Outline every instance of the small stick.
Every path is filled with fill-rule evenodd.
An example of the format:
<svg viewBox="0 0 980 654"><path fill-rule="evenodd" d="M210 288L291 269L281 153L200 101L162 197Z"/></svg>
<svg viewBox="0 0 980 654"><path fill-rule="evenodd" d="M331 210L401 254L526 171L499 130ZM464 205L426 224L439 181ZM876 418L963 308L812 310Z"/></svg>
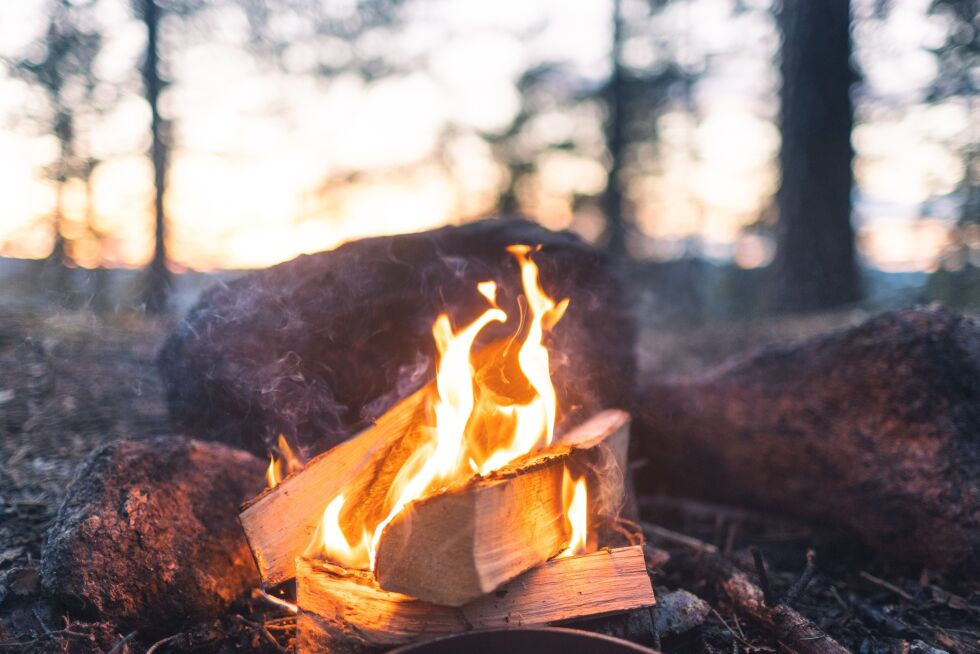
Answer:
<svg viewBox="0 0 980 654"><path fill-rule="evenodd" d="M700 552L704 554L717 555L719 551L717 547L694 538L647 522L641 522L640 524L644 532L650 535L655 536L665 541L686 547Z"/></svg>
<svg viewBox="0 0 980 654"><path fill-rule="evenodd" d="M297 605L286 600L273 596L258 588L254 588L252 591L252 598L261 600L271 605L284 610L294 615L298 614L299 609Z"/></svg>
<svg viewBox="0 0 980 654"><path fill-rule="evenodd" d="M859 576L869 582L892 592L908 602L914 602L915 598L908 593L897 586L885 580L875 576L863 570L859 575Z"/></svg>
<svg viewBox="0 0 980 654"><path fill-rule="evenodd" d="M848 650L817 627L809 620L785 604L767 605L764 599L764 593L747 576L718 554L717 548L690 536L678 535L661 528L647 529L654 526L643 523L645 531L659 535L661 531L671 534L670 541L687 546L699 555L687 561L680 559L699 574L707 570L710 577L730 599L734 607L771 633L785 648L798 654L851 654Z"/></svg>
<svg viewBox="0 0 980 654"><path fill-rule="evenodd" d="M125 644L127 643L135 637L138 632L134 630L122 638L107 654L115 654L121 651Z"/></svg>
<svg viewBox="0 0 980 654"><path fill-rule="evenodd" d="M753 546L750 550L763 593L764 602L766 606L774 606L777 602L769 577L764 558L761 552L757 547Z"/></svg>
<svg viewBox="0 0 980 654"><path fill-rule="evenodd" d="M239 615L233 616L242 623L256 630L268 641L273 645L280 654L289 654L287 650L279 643L263 624L250 621Z"/></svg>
<svg viewBox="0 0 980 654"><path fill-rule="evenodd" d="M146 654L154 654L157 649L170 642L176 639L182 635L182 633L178 633L164 638L152 644L148 650L147 650Z"/></svg>
<svg viewBox="0 0 980 654"><path fill-rule="evenodd" d="M781 601L786 604L793 604L802 594L812 580L816 572L816 552L812 549L808 549L806 553L806 561L804 569L797 581L786 591Z"/></svg>

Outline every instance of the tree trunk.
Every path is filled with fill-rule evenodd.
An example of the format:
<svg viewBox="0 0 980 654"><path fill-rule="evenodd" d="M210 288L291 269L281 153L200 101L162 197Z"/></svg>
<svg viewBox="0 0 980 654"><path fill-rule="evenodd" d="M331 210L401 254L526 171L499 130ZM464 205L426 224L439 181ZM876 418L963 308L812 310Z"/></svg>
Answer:
<svg viewBox="0 0 980 654"><path fill-rule="evenodd" d="M623 258L626 254L626 226L623 208L622 172L624 164L626 147L625 102L626 89L622 61L622 50L624 38L624 22L621 10L621 0L614 0L613 31L611 50L611 61L612 69L606 99L606 134L609 163L606 186L602 194L601 205L606 221L607 251L615 258Z"/></svg>
<svg viewBox="0 0 980 654"><path fill-rule="evenodd" d="M786 312L823 309L855 301L861 296L854 250L854 232L850 221L853 149L849 140L854 120L849 91L857 76L849 63L851 54L849 0L785 0L778 17L783 39L781 69L782 76L780 129L782 141L780 156L782 182L777 197L779 212L777 255L774 264L774 309Z"/></svg>
<svg viewBox="0 0 980 654"><path fill-rule="evenodd" d="M147 43L143 74L145 96L151 110L151 157L154 174L154 253L147 269L143 298L147 313L161 313L166 310L171 281L171 275L166 264L166 218L164 204L168 158L168 145L165 132L165 125L159 111L159 99L163 86L159 73L159 55L158 36L160 17L160 10L155 0L142 0L142 18L147 30Z"/></svg>

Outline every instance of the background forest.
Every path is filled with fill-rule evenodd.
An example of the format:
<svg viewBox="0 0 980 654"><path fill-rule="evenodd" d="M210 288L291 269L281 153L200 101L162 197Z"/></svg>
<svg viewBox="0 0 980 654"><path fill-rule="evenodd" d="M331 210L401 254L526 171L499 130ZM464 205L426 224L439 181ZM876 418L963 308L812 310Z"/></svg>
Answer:
<svg viewBox="0 0 980 654"><path fill-rule="evenodd" d="M885 307L935 299L962 308L980 305L980 114L975 107L980 75L980 3L976 0L654 0L481 2L474 0L21 0L0 4L0 255L2 302L165 312L184 309L201 287L229 270L264 266L368 235L425 229L496 213L523 213L552 228L572 229L621 259L634 283L644 319L655 324L682 325L845 307Z"/></svg>

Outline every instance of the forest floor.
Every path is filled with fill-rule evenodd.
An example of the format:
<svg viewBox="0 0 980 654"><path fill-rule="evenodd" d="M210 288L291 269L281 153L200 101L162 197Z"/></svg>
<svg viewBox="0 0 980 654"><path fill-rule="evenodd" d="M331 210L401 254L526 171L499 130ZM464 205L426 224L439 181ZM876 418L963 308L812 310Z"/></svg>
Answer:
<svg viewBox="0 0 980 654"><path fill-rule="evenodd" d="M119 438L143 438L171 432L154 358L173 321L129 315L99 316L86 312L0 309L0 651L145 652L151 645L134 634L115 633L110 625L74 621L43 600L36 570L45 530L54 517L79 463L101 444ZM789 585L801 571L808 547L817 550L820 572L795 607L853 652L980 652L980 585L971 580L931 576L928 572L890 564L827 528L678 498L643 498L644 517L716 545L739 565L751 545L761 548L770 564L775 587ZM639 349L641 367L668 375L697 373L735 354L772 342L796 339L861 321L865 314L851 312L805 318L673 331L642 331ZM155 651L283 651L293 633L290 616L246 598L223 619L177 635ZM776 642L730 611L722 598L714 598L701 580L677 572L669 563L655 574L655 584L700 593L718 609L701 629L662 644L665 652L734 651L783 651Z"/></svg>

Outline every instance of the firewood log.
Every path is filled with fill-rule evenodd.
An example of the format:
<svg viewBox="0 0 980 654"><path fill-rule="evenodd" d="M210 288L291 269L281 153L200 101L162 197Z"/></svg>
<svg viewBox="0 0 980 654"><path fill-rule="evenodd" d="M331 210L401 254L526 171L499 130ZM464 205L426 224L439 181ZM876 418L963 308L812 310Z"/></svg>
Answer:
<svg viewBox="0 0 980 654"><path fill-rule="evenodd" d="M197 438L229 442L262 455L281 432L309 458L368 428L380 415L431 379L435 352L431 329L437 315L448 310L454 324L467 324L486 308L486 300L475 291L477 282L495 280L498 305L510 315L519 316L520 272L507 246L519 243L542 246L534 255L543 289L554 299L570 299L569 310L546 338L559 405L573 424L605 408L627 406L635 383L634 333L629 306L614 266L601 251L568 232L556 233L524 220L489 220L426 232L366 239L342 245L335 250L305 256L212 288L176 327L159 354L159 366L175 426ZM484 343L511 334L513 324L486 330Z"/></svg>
<svg viewBox="0 0 980 654"><path fill-rule="evenodd" d="M746 504L846 528L885 554L938 569L961 566L980 570L980 323L932 306L885 313L860 326L793 345L772 347L697 377L670 380L648 379L640 392L636 438L650 463L637 480L641 486L665 488L672 492Z"/></svg>
<svg viewBox="0 0 980 654"><path fill-rule="evenodd" d="M609 504L615 513L624 496L625 459L627 455L629 418L623 411L609 410L582 425L557 446L521 458L493 474L475 478L409 504L382 532L376 558L376 574L379 585L386 590L404 593L439 605L460 606L489 592L528 569L565 550L569 539L563 502L563 480L567 466L575 476L585 475L592 501L592 517L609 517Z"/></svg>
<svg viewBox="0 0 980 654"><path fill-rule="evenodd" d="M277 486L245 504L239 516L264 584L274 585L292 578L295 573L295 559L310 543L326 504L343 488L352 497L374 492L384 493L390 480L415 442L411 426L422 419L426 394L432 392L429 386L403 400L384 415L375 425L351 439L309 461L298 474L290 475ZM397 443L400 447L401 455L394 449Z"/></svg>
<svg viewBox="0 0 980 654"><path fill-rule="evenodd" d="M610 614L653 605L655 601L640 545L551 560L525 573L499 589L458 608L432 604L404 595L381 589L370 573L344 570L303 559L297 562L297 602L301 610L297 632L298 652L330 651L339 654L353 654L400 645L431 637L481 628L553 624L581 618Z"/></svg>
<svg viewBox="0 0 980 654"><path fill-rule="evenodd" d="M309 545L327 503L343 489L347 496L360 498L352 510L362 511L380 503L396 473L418 443L419 433L411 428L423 418L427 393L433 392L430 386L405 399L387 413L370 429L308 462L301 472L288 477L279 485L246 504L239 517L252 550L263 582L273 586L294 577L295 557ZM570 445L581 444L601 433L609 436L607 450L612 456L603 456L602 460L610 469L600 487L609 489L594 506L597 514L612 515L621 507L613 505L621 499L628 435L627 415L619 411L606 411L560 438ZM584 452L577 456L592 460L599 454ZM618 484L618 494L609 485Z"/></svg>

